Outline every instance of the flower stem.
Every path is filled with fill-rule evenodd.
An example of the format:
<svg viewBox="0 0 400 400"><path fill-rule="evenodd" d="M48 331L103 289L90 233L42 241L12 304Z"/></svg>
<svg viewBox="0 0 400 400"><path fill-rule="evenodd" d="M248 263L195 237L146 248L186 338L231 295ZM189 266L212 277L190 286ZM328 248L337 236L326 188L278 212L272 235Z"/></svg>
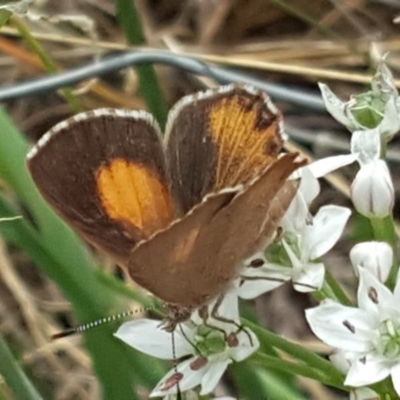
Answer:
<svg viewBox="0 0 400 400"><path fill-rule="evenodd" d="M383 400L398 400L398 396L394 388L390 378L386 379L370 386L371 390L372 389L377 393L379 394L379 398Z"/></svg>
<svg viewBox="0 0 400 400"><path fill-rule="evenodd" d="M383 241L388 243L392 247L393 251L393 262L389 276L387 280L387 285L390 289L394 288L396 283L399 266L397 255L397 241L394 222L392 216L388 216L388 217L380 219L376 218L371 218L370 221L372 229L373 229L374 239L378 241Z"/></svg>
<svg viewBox="0 0 400 400"><path fill-rule="evenodd" d="M327 296L339 302L344 305L352 305L351 301L343 289L337 281L330 272L331 271L327 270L326 269L324 287L323 285L322 291L325 291L325 289L329 290L329 292L334 296Z"/></svg>
<svg viewBox="0 0 400 400"><path fill-rule="evenodd" d="M370 221L372 227L375 240L388 242L392 247L396 245L396 235L394 223L393 218L390 216L383 218L371 218Z"/></svg>
<svg viewBox="0 0 400 400"><path fill-rule="evenodd" d="M287 363L283 364L278 368L292 373L295 368L297 374L312 377L308 374L314 374L314 379L320 380L335 387L343 387L343 375L328 361L311 351L306 349L299 345L292 343L285 339L273 333L262 328L256 324L246 320L244 324L249 327L254 331L261 342L265 342L274 347L285 352L286 353L297 360L302 362L302 364ZM284 362L276 357L269 356L277 362L278 360Z"/></svg>
<svg viewBox="0 0 400 400"><path fill-rule="evenodd" d="M308 366L274 357L263 353L258 352L251 357L249 361L251 361L263 366L263 367L286 372L296 376L298 375L313 379L328 385L345 390L346 390L345 386L343 385L343 381L342 377L335 380L333 376L325 373L321 370L312 368Z"/></svg>

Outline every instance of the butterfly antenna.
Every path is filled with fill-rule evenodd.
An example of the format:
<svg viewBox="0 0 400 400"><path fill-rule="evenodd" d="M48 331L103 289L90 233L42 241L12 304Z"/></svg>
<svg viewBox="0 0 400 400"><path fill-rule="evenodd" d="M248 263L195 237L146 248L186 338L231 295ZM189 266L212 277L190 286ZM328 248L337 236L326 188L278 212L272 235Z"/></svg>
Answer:
<svg viewBox="0 0 400 400"><path fill-rule="evenodd" d="M94 321L74 327L66 329L51 336L52 340L58 339L76 334L85 332L93 328L131 316L136 315L141 312L147 311L153 308L137 308L139 309L125 311L123 312L106 317L98 319Z"/></svg>
<svg viewBox="0 0 400 400"><path fill-rule="evenodd" d="M174 371L176 376L178 376L178 372L177 368L178 362L176 355L176 349L175 334L175 330L173 330L171 336L172 347L172 351L174 367ZM177 400L182 400L182 395L179 384L179 380L178 379L176 386L177 384Z"/></svg>

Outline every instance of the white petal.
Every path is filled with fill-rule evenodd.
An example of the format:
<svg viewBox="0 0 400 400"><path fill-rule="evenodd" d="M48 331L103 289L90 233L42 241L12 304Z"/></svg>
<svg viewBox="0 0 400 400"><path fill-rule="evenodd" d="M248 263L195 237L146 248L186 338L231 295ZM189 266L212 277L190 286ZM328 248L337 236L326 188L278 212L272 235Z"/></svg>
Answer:
<svg viewBox="0 0 400 400"><path fill-rule="evenodd" d="M261 267L257 268L253 268L249 267L245 269L244 273L242 274L243 282L238 289L238 296L244 299L252 299L264 293L272 290L282 285L291 278L293 270L290 268L281 266L277 264L268 263ZM254 279L246 280L246 277Z"/></svg>
<svg viewBox="0 0 400 400"><path fill-rule="evenodd" d="M397 96L389 99L386 105L383 119L382 120L378 127L379 131L386 141L390 140L393 136L395 134L400 130L400 112L399 108L397 104Z"/></svg>
<svg viewBox="0 0 400 400"><path fill-rule="evenodd" d="M388 168L383 160L375 160L361 167L352 184L351 191L352 200L358 212L367 217L374 217L383 218L390 214L392 210L394 201L394 190L393 185Z"/></svg>
<svg viewBox="0 0 400 400"><path fill-rule="evenodd" d="M397 304L400 304L400 274L397 274L397 279L395 288L393 294L394 292L394 297L396 300Z"/></svg>
<svg viewBox="0 0 400 400"><path fill-rule="evenodd" d="M183 392L193 388L201 384L204 374L209 370L209 363L197 370L193 370L190 365L195 361L195 357L191 357L191 358L180 363L176 367L172 369L158 382L156 386L151 393L149 397L162 397L171 394L177 393L177 386L175 385L168 389L163 388L168 379L175 375L177 372L182 374L183 376L182 380L179 381L179 389Z"/></svg>
<svg viewBox="0 0 400 400"><path fill-rule="evenodd" d="M371 389L367 387L362 387L351 391L350 394L349 400L378 400L379 396L376 392Z"/></svg>
<svg viewBox="0 0 400 400"><path fill-rule="evenodd" d="M160 321L145 319L140 319L123 323L114 335L135 349L157 358L166 359L170 360L174 358L172 342L172 335L164 330L160 326ZM181 334L178 329L174 334L175 346L175 357L179 358L193 353L193 347ZM191 333L185 327L185 333L191 338Z"/></svg>
<svg viewBox="0 0 400 400"><path fill-rule="evenodd" d="M342 167L350 164L357 160L357 155L353 154L348 154L346 155L331 156L312 162L308 167L316 178L320 178Z"/></svg>
<svg viewBox="0 0 400 400"><path fill-rule="evenodd" d="M391 374L393 385L396 391L397 395L399 395L400 397L400 364L398 361L398 363L391 367Z"/></svg>
<svg viewBox="0 0 400 400"><path fill-rule="evenodd" d="M185 400L199 400L198 390L195 389L197 388L192 388L194 389L190 389L184 392L181 397ZM179 400L178 394L176 393L172 394L169 394L163 397L162 400Z"/></svg>
<svg viewBox="0 0 400 400"><path fill-rule="evenodd" d="M215 400L237 400L237 398L230 397L224 396L223 397L219 397L213 399Z"/></svg>
<svg viewBox="0 0 400 400"><path fill-rule="evenodd" d="M306 310L306 318L314 334L326 343L336 348L349 351L360 352L368 351L372 348L371 339L373 335L371 328L375 321L363 310L352 307L347 307L332 301L327 300L314 308Z"/></svg>
<svg viewBox="0 0 400 400"><path fill-rule="evenodd" d="M386 55L384 55L379 63L375 74L371 82L371 86L374 92L385 95L398 98L398 93L394 79L392 74L390 70L385 63Z"/></svg>
<svg viewBox="0 0 400 400"><path fill-rule="evenodd" d="M325 106L328 112L338 121L342 124L349 127L351 123L345 113L346 103L342 102L330 89L326 84L319 83L319 86Z"/></svg>
<svg viewBox="0 0 400 400"><path fill-rule="evenodd" d="M286 232L292 232L296 233L302 231L306 225L309 216L309 212L306 200L302 193L298 190L285 214L281 221L281 225L285 233Z"/></svg>
<svg viewBox="0 0 400 400"><path fill-rule="evenodd" d="M218 307L217 312L218 315L235 322L240 322L239 308L238 299L237 289L235 288L225 293L224 297L221 303ZM211 304L209 308L211 310L214 305L215 304Z"/></svg>
<svg viewBox="0 0 400 400"><path fill-rule="evenodd" d="M351 366L355 361L363 358L364 354L359 353L339 351L335 351L335 353L329 357L331 361L342 373L347 374ZM369 388L365 387L361 387L350 392L350 400L377 400L379 397L376 392Z"/></svg>
<svg viewBox="0 0 400 400"><path fill-rule="evenodd" d="M238 362L242 361L247 358L251 355L259 348L260 344L256 335L251 329L247 328L243 328L243 330L238 333L237 332L238 346L229 348L229 353L231 358Z"/></svg>
<svg viewBox="0 0 400 400"><path fill-rule="evenodd" d="M304 246L307 246L307 252L311 260L318 258L327 252L333 247L340 237L344 229L346 223L351 213L350 209L343 207L331 205L321 207L313 219L313 223L311 226L307 226L303 234L303 240Z"/></svg>
<svg viewBox="0 0 400 400"><path fill-rule="evenodd" d="M204 395L208 394L214 390L228 366L232 361L230 360L224 360L222 361L214 362L210 363L210 365L208 369L204 375L201 382L201 388L200 395Z"/></svg>
<svg viewBox="0 0 400 400"><path fill-rule="evenodd" d="M295 178L301 178L299 188L281 222L281 226L285 232L300 232L306 226L309 216L308 206L317 196L320 190L320 186L318 180L314 176L308 167L304 167L294 173L292 177Z"/></svg>
<svg viewBox="0 0 400 400"><path fill-rule="evenodd" d="M378 280L372 273L365 269L359 267L360 280L357 295L359 307L367 312L370 316L375 318L377 323L391 314L391 309L396 309L398 306L392 293L385 285L378 281Z"/></svg>
<svg viewBox="0 0 400 400"><path fill-rule="evenodd" d="M296 270L292 277L293 281L293 286L295 290L299 292L306 293L318 290L322 287L324 280L325 272L325 268L324 264L320 263L309 263L302 265L302 271Z"/></svg>
<svg viewBox="0 0 400 400"><path fill-rule="evenodd" d="M387 280L393 261L393 249L385 242L370 241L372 242L365 242L356 244L350 251L350 259L355 269L355 271L358 275L358 267L363 267L370 271L380 282L384 282Z"/></svg>
<svg viewBox="0 0 400 400"><path fill-rule="evenodd" d="M313 163L301 168L299 172L301 178L300 185L298 190L302 195L307 205L310 205L315 198L317 197L320 192L320 186L316 175L314 174L315 170L313 167L315 163L319 163L317 161Z"/></svg>
<svg viewBox="0 0 400 400"><path fill-rule="evenodd" d="M330 360L335 367L344 374L347 374L348 370L349 370L351 365L351 361L354 357L354 353L352 352L347 352L342 350L336 349L334 351L329 357Z"/></svg>
<svg viewBox="0 0 400 400"><path fill-rule="evenodd" d="M237 329L235 323L240 323L238 303L238 289L235 287L228 291L223 295L222 302L218 305L216 305L220 298L215 299L207 306L208 310L208 316L207 323L212 326L222 329L227 333L229 333ZM204 317L200 315L198 311L197 311L192 314L191 319L196 325L202 325L204 322ZM223 319L228 320L233 322L224 322Z"/></svg>
<svg viewBox="0 0 400 400"><path fill-rule="evenodd" d="M375 383L384 379L390 374L390 363L385 359L381 357L373 357L369 355L360 359L354 359L345 380L344 384L347 385L356 387L365 386Z"/></svg>
<svg viewBox="0 0 400 400"><path fill-rule="evenodd" d="M245 280L238 290L238 294L240 298L248 300L253 299L267 292L271 291L284 284L286 282L282 277L279 281L267 280L257 279L259 280ZM291 277L291 274L287 279L288 281Z"/></svg>
<svg viewBox="0 0 400 400"><path fill-rule="evenodd" d="M369 130L365 130L357 131L353 132L351 139L351 153L357 156L358 162L359 160L361 166L366 164L374 160L379 159L381 151L381 140L380 135L378 129L371 129Z"/></svg>

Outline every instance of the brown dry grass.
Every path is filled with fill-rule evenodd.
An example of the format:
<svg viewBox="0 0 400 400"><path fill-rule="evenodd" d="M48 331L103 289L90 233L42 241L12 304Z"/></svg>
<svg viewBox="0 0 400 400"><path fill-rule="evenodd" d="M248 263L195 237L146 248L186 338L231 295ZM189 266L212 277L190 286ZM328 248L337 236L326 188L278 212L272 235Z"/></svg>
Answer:
<svg viewBox="0 0 400 400"><path fill-rule="evenodd" d="M361 0L328 1L202 0L137 0L142 15L148 46L158 48L168 47L177 52L201 55L204 59L253 68L259 75L280 83L294 84L305 89L314 89L318 80L329 81L337 91L345 96L362 89L365 76L377 62L376 49L382 54L389 51L388 63L396 75L400 65L400 26L392 22L400 10L397 3ZM78 337L52 342L48 341L50 334L62 328L56 315L67 315L70 307L57 288L33 266L24 254L0 241L0 331L14 348L23 354L24 363L44 393L52 393L56 399L99 399L99 389L91 368L91 363ZM35 13L50 16L35 21L26 20L31 30L52 55L61 69L88 62L113 50L125 47L123 35L115 20L113 4L109 1L71 0L62 2L51 2L51 7L33 9ZM291 136L291 146L303 146L314 157L346 151L349 135L327 116L281 104ZM310 303L285 287L258 300L257 309L265 325L311 347L316 346L303 320L302 309ZM5 105L20 128L33 140L71 112L65 102L57 93L13 100ZM110 106L133 108L145 107L138 93L136 77L132 71L121 71L110 76L80 85L80 97L85 107ZM0 31L0 75L4 85L44 74L42 65L9 27ZM158 67L158 71L162 85L171 104L181 94L192 90L193 79L169 68ZM346 256L350 244L344 241L329 258L333 273L344 282L351 282L351 274ZM347 205L348 182L338 175L334 183L344 195L326 184L321 202L327 201ZM334 394L318 384L303 379L299 382L309 394L309 399L336 398ZM71 14L86 16L93 27L76 29L56 18ZM399 160L398 141L391 146L392 169L395 173ZM323 353L327 348L318 348ZM205 84L211 81L202 79Z"/></svg>

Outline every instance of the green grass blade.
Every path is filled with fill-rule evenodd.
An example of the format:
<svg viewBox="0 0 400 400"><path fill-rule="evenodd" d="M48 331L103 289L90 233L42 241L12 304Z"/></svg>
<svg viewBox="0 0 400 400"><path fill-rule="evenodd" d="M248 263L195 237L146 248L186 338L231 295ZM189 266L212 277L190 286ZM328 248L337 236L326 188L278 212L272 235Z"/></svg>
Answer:
<svg viewBox="0 0 400 400"><path fill-rule="evenodd" d="M153 66L149 65L140 65L135 68L138 76L140 92L144 99L149 109L157 120L162 128L165 126L168 111L164 97L159 84L158 79ZM144 38L140 18L133 0L115 0L117 15L121 28L124 30L128 43L132 45L140 45L144 44Z"/></svg>
<svg viewBox="0 0 400 400"><path fill-rule="evenodd" d="M0 11L0 27L1 27L6 23L7 23L9 19L12 15L12 13L8 10L5 9Z"/></svg>
<svg viewBox="0 0 400 400"><path fill-rule="evenodd" d="M0 376L3 376L8 386L12 391L16 399L37 400L42 400L42 396L38 393L21 368L13 356L2 336L0 334Z"/></svg>

